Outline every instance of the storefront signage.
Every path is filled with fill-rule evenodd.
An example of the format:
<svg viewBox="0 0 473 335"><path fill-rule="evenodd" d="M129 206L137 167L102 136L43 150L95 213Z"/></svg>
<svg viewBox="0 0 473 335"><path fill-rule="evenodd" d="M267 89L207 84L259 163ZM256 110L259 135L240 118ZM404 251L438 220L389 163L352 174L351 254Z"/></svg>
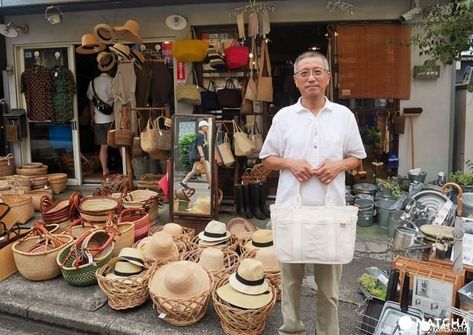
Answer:
<svg viewBox="0 0 473 335"><path fill-rule="evenodd" d="M177 78L177 84L183 84L186 82L185 63L186 62L178 61L177 62L177 68L176 72Z"/></svg>

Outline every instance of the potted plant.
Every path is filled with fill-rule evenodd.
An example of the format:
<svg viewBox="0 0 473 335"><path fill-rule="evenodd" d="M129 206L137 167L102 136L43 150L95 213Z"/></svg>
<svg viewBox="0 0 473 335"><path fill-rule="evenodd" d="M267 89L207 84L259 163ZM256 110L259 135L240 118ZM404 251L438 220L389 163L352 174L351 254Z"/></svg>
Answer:
<svg viewBox="0 0 473 335"><path fill-rule="evenodd" d="M401 197L402 192L401 191L400 185L396 182L395 181L385 180L380 178L376 178L376 184L381 187L384 196L391 198L397 199Z"/></svg>
<svg viewBox="0 0 473 335"><path fill-rule="evenodd" d="M473 161L471 160L467 160L465 164L469 171L457 171L451 174L449 180L450 178L450 181L455 183L461 186L462 190L465 192L473 192Z"/></svg>
<svg viewBox="0 0 473 335"><path fill-rule="evenodd" d="M192 162L189 161L189 148L191 144L195 138L196 134L193 133L182 136L179 140L179 143L181 156L180 159L181 159L181 163L188 168L192 167Z"/></svg>

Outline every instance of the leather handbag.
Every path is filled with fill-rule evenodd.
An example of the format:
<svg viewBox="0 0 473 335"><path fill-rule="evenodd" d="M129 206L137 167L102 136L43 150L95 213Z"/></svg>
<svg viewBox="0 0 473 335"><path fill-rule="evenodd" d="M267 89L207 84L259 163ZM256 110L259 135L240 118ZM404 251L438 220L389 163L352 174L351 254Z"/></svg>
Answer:
<svg viewBox="0 0 473 335"><path fill-rule="evenodd" d="M224 88L217 91L217 97L220 107L225 108L240 108L242 100L241 94L241 90L239 88L235 88L234 81L230 78L228 78Z"/></svg>
<svg viewBox="0 0 473 335"><path fill-rule="evenodd" d="M202 62L206 58L208 50L208 41L206 40L195 39L195 31L191 29L192 39L184 39L173 42L173 54L175 58L179 61L188 62Z"/></svg>
<svg viewBox="0 0 473 335"><path fill-rule="evenodd" d="M200 90L199 86L194 83L193 70L188 77L187 83L183 85L176 86L176 98L178 102L192 105L197 106L201 106L201 97Z"/></svg>
<svg viewBox="0 0 473 335"><path fill-rule="evenodd" d="M257 95L256 100L260 101L269 102L273 102L273 87L271 73L271 66L267 44L263 39L261 46L261 53L259 64L259 74L257 86Z"/></svg>
<svg viewBox="0 0 473 335"><path fill-rule="evenodd" d="M247 134L243 132L241 128L239 127L235 121L232 121L233 129L233 134L235 153L236 156L246 156L250 154L251 154L254 149L254 145L253 144L250 140Z"/></svg>
<svg viewBox="0 0 473 335"><path fill-rule="evenodd" d="M156 134L156 149L159 150L166 151L170 151L171 149L171 144L172 134L171 130L167 129L161 128L160 124L160 120L163 119L164 122L165 117L163 116L159 116L161 117L156 118L154 122L155 122Z"/></svg>
<svg viewBox="0 0 473 335"><path fill-rule="evenodd" d="M225 132L223 136L223 143L219 144L217 147L220 154L222 158L223 164L226 166L231 166L235 163L235 159L232 152L230 142L228 136L229 135Z"/></svg>
<svg viewBox="0 0 473 335"><path fill-rule="evenodd" d="M218 103L217 95L215 87L215 82L211 79L208 84L207 88L204 88L201 92L200 91L202 104L201 104L203 111L208 111L217 110L221 109Z"/></svg>
<svg viewBox="0 0 473 335"><path fill-rule="evenodd" d="M353 259L355 247L356 231L358 208L354 206L343 206L337 205L332 196L331 185L327 186L324 206L308 206L302 204L301 187L298 182L296 195L293 205L287 204L274 204L270 206L272 228L274 245L276 257L282 263L345 264Z"/></svg>
<svg viewBox="0 0 473 335"><path fill-rule="evenodd" d="M225 58L226 64L228 69L238 69L244 67L248 64L249 56L249 51L248 47L241 45L237 44L233 44L233 45L226 49L225 50Z"/></svg>

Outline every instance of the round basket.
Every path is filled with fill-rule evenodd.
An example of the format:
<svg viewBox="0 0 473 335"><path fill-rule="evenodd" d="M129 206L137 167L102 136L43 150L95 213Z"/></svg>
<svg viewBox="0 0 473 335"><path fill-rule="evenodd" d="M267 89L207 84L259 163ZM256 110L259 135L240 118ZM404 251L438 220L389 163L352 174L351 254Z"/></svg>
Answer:
<svg viewBox="0 0 473 335"><path fill-rule="evenodd" d="M214 308L219 317L221 325L225 334L230 335L238 335L245 334L252 335L263 334L266 322L276 301L276 295L275 290L271 283L269 283L269 287L273 292L273 299L266 305L257 309L242 309L231 305L227 302L223 300L217 295L216 290L212 290L212 299ZM215 284L216 289L227 284L228 282L228 277L223 278Z"/></svg>
<svg viewBox="0 0 473 335"><path fill-rule="evenodd" d="M124 129L116 129L115 134L115 143L117 147L127 147L132 146L134 133L132 130Z"/></svg>
<svg viewBox="0 0 473 335"><path fill-rule="evenodd" d="M43 176L39 176L29 177L31 181L31 188L35 190L37 189L41 189L48 185L49 183L48 178L49 177L45 175Z"/></svg>
<svg viewBox="0 0 473 335"><path fill-rule="evenodd" d="M115 263L119 260L125 259L121 257L115 257L108 262L107 264L96 271L96 276L99 286L106 295L108 299L108 305L113 309L118 310L129 309L143 304L149 296L148 283L156 268L155 264L150 265L146 264L143 271L140 274L121 278L107 278L106 275L113 271Z"/></svg>
<svg viewBox="0 0 473 335"><path fill-rule="evenodd" d="M97 223L104 223L110 213L116 213L118 206L118 201L111 197L86 197L80 200L80 204L78 207L81 216L86 219L92 222Z"/></svg>
<svg viewBox="0 0 473 335"><path fill-rule="evenodd" d="M38 212L40 211L40 202L42 197L46 197L50 200L52 201L52 191L49 189L38 189L30 191L29 191L25 194L31 195L34 210Z"/></svg>
<svg viewBox="0 0 473 335"><path fill-rule="evenodd" d="M6 176L13 175L15 172L15 160L14 156L10 153L6 156L2 157L0 157L0 176Z"/></svg>
<svg viewBox="0 0 473 335"><path fill-rule="evenodd" d="M163 175L152 174L148 173L143 175L138 182L138 189L147 189L159 192L161 189L158 183L159 181L163 176Z"/></svg>
<svg viewBox="0 0 473 335"><path fill-rule="evenodd" d="M31 187L31 183L32 183L30 178L26 176L18 175L10 175L3 178L9 183L10 187L14 187L12 188L19 187L24 187L29 189Z"/></svg>
<svg viewBox="0 0 473 335"><path fill-rule="evenodd" d="M224 266L221 270L213 271L208 271L213 275L214 279L214 286L212 290L213 291L218 281L223 278L236 271L237 268L240 262L240 258L236 252L228 249L223 250L224 258ZM185 253L181 256L181 260L188 260L197 263L199 262L201 254L204 249L200 248L198 249L189 251Z"/></svg>
<svg viewBox="0 0 473 335"><path fill-rule="evenodd" d="M128 208L141 208L146 204L156 198L156 202L159 195L159 193L148 189L141 189L139 190L135 190L128 193L123 199L123 207Z"/></svg>
<svg viewBox="0 0 473 335"><path fill-rule="evenodd" d="M121 250L126 247L130 247L133 245L135 238L135 228L133 223L129 222L125 222L117 224L117 235L115 245L112 251L112 257L117 256Z"/></svg>
<svg viewBox="0 0 473 335"><path fill-rule="evenodd" d="M42 167L37 167L29 168L19 167L16 169L16 173L19 175L28 176L35 176L46 175L48 171L48 166L44 165L40 166Z"/></svg>
<svg viewBox="0 0 473 335"><path fill-rule="evenodd" d="M23 277L29 280L38 281L48 280L56 277L60 274L60 270L56 262L56 257L64 248L67 244L73 240L71 236L65 235L52 235L56 238L63 242L63 244L53 249L44 252L34 253L29 252L34 245L38 243L38 237L29 237L24 240L18 241L12 245L13 255L17 269Z"/></svg>
<svg viewBox="0 0 473 335"><path fill-rule="evenodd" d="M195 230L194 229L182 226L182 235L173 238L176 239L174 240L180 241L186 244L190 244L191 243L193 239L195 234ZM151 236L155 233L159 232L163 230L163 225L157 224L151 227L149 232L149 236Z"/></svg>
<svg viewBox="0 0 473 335"><path fill-rule="evenodd" d="M153 307L159 314L163 313L167 316L163 319L170 324L176 326L187 326L192 325L201 320L207 311L211 293L211 289L213 286L213 277L210 272L206 271L210 280L210 288L198 295L183 299L173 299L156 296L150 291L150 296L153 302Z"/></svg>
<svg viewBox="0 0 473 335"><path fill-rule="evenodd" d="M111 257L111 252L113 248L113 242L111 248L108 248L108 251L101 256L102 257L95 258L93 263L89 263L83 264L77 267L73 265L74 260L71 256L64 264L63 263L70 252L74 242L70 242L57 256L56 259L57 265L58 265L65 280L70 284L76 286L88 286L93 285L97 283L95 272L109 261Z"/></svg>
<svg viewBox="0 0 473 335"><path fill-rule="evenodd" d="M8 228L16 223L23 224L27 223L34 215L34 211L32 199L32 196L24 194L23 195L13 194L1 194L0 199L1 199L10 206L10 211L2 220Z"/></svg>
<svg viewBox="0 0 473 335"><path fill-rule="evenodd" d="M30 162L32 163L27 163L23 164L22 168L29 169L39 168L43 167L43 164L40 162Z"/></svg>
<svg viewBox="0 0 473 335"><path fill-rule="evenodd" d="M48 175L49 182L54 194L58 194L63 192L66 190L68 178L67 174L63 173L54 173Z"/></svg>
<svg viewBox="0 0 473 335"><path fill-rule="evenodd" d="M139 209L133 209L129 208L123 210L120 214L118 221L119 223L130 222L134 224L135 242L149 235L148 234L150 229L151 223L148 215L145 210Z"/></svg>
<svg viewBox="0 0 473 335"><path fill-rule="evenodd" d="M89 222L82 218L79 218L69 223L67 228L65 232L65 234L72 236L75 239L77 239L84 234L84 233L97 228L93 223Z"/></svg>
<svg viewBox="0 0 473 335"><path fill-rule="evenodd" d="M197 234L192 240L190 246L192 250L205 248L209 247L213 247L220 248L223 250L228 249L236 252L239 246L239 241L237 237L233 235L231 235L229 241L228 239L226 244L211 245L213 246L202 245L198 243L200 240Z"/></svg>

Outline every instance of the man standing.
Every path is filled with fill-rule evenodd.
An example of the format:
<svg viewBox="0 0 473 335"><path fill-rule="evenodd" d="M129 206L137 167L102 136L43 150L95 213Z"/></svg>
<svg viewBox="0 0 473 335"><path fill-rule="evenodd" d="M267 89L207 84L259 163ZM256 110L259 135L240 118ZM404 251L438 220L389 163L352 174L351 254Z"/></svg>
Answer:
<svg viewBox="0 0 473 335"><path fill-rule="evenodd" d="M103 176L109 175L110 171L108 167L108 156L107 131L111 128L112 124L115 120L113 110L114 97L112 91L112 78L115 74L116 70L116 63L114 54L103 52L97 56L98 68L102 73L90 82L87 92L87 96L89 100L89 108L91 116L91 123L94 129L94 143L100 146L99 158L102 168ZM94 96L110 107L110 114L106 114L98 109L93 102Z"/></svg>
<svg viewBox="0 0 473 335"><path fill-rule="evenodd" d="M330 101L325 97L325 91L330 81L329 63L321 53L309 51L302 54L296 59L294 66L294 81L302 97L293 105L283 108L274 116L272 124L260 153L260 157L267 168L280 171L276 200L277 204L293 205L299 188L304 205L324 205L327 188L329 188L337 205L345 205L345 171L356 168L366 156L354 115L348 108ZM317 335L339 335L338 306L339 286L343 266L332 264L314 264L314 275L318 290L317 315L315 326ZM300 316L300 301L302 281L304 276L305 264L281 263L282 285L282 304L283 324L278 334L306 334L306 330Z"/></svg>

